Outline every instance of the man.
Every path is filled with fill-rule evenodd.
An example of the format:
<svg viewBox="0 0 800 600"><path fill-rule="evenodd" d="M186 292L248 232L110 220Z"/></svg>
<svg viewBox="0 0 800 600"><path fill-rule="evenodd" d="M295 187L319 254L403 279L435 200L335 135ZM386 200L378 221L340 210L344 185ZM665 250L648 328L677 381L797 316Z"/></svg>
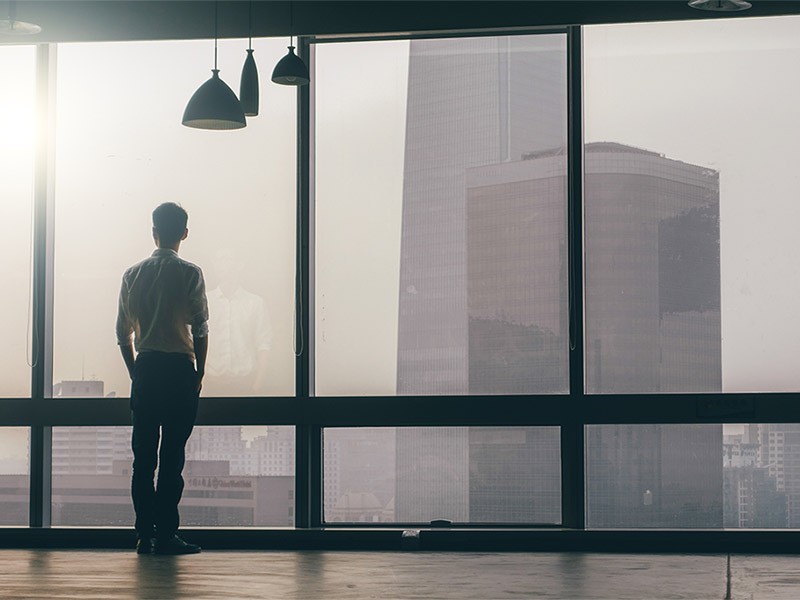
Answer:
<svg viewBox="0 0 800 600"><path fill-rule="evenodd" d="M187 543L176 535L179 524L178 506L184 486L182 474L185 458L185 445L193 429L205 366L208 344L208 311L203 274L199 267L178 257L180 243L188 236L186 210L174 203L163 203L154 210L152 235L157 248L150 257L128 269L123 276L116 328L117 341L132 381L131 402L133 428L132 441L133 456L132 497L136 515L137 549L138 554L187 554L200 552L200 546ZM158 464L158 481L154 488L154 474Z"/></svg>

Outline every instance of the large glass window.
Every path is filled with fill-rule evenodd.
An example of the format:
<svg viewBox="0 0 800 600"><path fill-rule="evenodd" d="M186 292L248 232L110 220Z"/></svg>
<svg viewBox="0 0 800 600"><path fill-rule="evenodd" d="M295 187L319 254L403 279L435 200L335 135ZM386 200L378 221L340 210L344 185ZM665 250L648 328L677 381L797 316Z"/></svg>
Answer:
<svg viewBox="0 0 800 600"><path fill-rule="evenodd" d="M198 86L210 76L214 44L205 42L66 44L58 46L55 265L54 385L61 388L77 381L90 383L90 395L129 395L130 381L115 346L114 325L122 273L128 267L150 255L154 248L151 232L151 211L163 201L179 201L189 213L189 237L182 243L181 255L205 270L210 313L210 343L204 396L292 395L294 390L294 350L293 346L295 209L295 92L262 76L260 116L249 119L245 130L220 132L191 129L180 125L184 107ZM219 51L221 76L236 90L247 40L221 41ZM286 52L282 41L254 40L255 56L262 64L272 65Z"/></svg>
<svg viewBox="0 0 800 600"><path fill-rule="evenodd" d="M2 336L0 347L0 397L25 397L30 395L31 373L29 363L31 354L30 337L31 266L33 186L34 170L36 90L36 56L34 46L1 46L0 51L0 69L6 82L0 89L0 111L4 123L0 140L0 244L0 279L3 283L3 292L0 296L0 329Z"/></svg>
<svg viewBox="0 0 800 600"><path fill-rule="evenodd" d="M446 519L456 523L559 523L561 519L560 437L558 427L425 427L421 428L329 428L324 431L324 515L326 522L373 522L425 523L437 519Z"/></svg>
<svg viewBox="0 0 800 600"><path fill-rule="evenodd" d="M794 158L800 124L800 88L785 73L793 71L800 60L800 17L774 18L585 27L585 158L586 390L594 393L681 392L800 391L800 372L795 365L800 351L800 318L795 281L800 184Z"/></svg>
<svg viewBox="0 0 800 600"><path fill-rule="evenodd" d="M207 426L196 427L186 446L186 465L183 472L185 486L180 507L181 525L191 527L288 527L294 525L294 427L235 427ZM132 454L130 448L131 427L55 427L53 431L53 486L52 523L58 525L131 526L135 518L130 496Z"/></svg>
<svg viewBox="0 0 800 600"><path fill-rule="evenodd" d="M315 87L316 393L323 395L562 393L567 392L566 163L566 42L563 34L330 44L316 45Z"/></svg>

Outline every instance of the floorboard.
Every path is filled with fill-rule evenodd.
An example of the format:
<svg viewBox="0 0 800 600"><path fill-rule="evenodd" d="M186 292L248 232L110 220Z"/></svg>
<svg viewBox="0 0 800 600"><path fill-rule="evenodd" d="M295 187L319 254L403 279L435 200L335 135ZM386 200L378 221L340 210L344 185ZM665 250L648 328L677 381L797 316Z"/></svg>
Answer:
<svg viewBox="0 0 800 600"><path fill-rule="evenodd" d="M0 550L0 597L18 599L251 599L255 598L298 599L533 599L620 600L705 599L724 600L728 590L727 555L634 555L579 553L447 553L443 552L207 551L199 555L175 557L136 555L133 551L27 550ZM788 556L731 556L730 599L797 600L800 596L800 557Z"/></svg>

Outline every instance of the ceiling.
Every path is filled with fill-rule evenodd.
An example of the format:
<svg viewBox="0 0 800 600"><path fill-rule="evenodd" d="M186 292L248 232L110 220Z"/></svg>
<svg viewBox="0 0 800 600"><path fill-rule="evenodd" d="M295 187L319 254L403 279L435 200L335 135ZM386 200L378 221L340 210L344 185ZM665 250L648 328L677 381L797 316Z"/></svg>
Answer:
<svg viewBox="0 0 800 600"><path fill-rule="evenodd" d="M580 0L480 1L324 1L314 0L278 1L254 0L253 5L253 35L257 37L282 36L297 34L331 36L504 28L532 28L540 26L713 18L734 18L788 14L800 14L800 1L752 0L753 8L739 13L713 13L688 8L686 0L650 0L584 1ZM21 0L17 4L17 19L39 24L44 29L39 35L16 38L0 36L0 43L180 39L212 38L214 29L214 2L205 0ZM240 0L220 0L219 5L219 33L222 38L247 36L249 2ZM7 15L8 0L0 0L0 19Z"/></svg>

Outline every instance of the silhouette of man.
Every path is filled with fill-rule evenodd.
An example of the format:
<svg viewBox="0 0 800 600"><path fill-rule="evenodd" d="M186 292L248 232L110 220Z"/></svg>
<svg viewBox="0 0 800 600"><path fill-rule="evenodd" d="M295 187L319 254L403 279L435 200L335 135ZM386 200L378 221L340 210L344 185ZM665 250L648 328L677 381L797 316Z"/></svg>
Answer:
<svg viewBox="0 0 800 600"><path fill-rule="evenodd" d="M176 535L179 525L178 506L184 486L182 475L185 459L185 445L193 429L204 372L208 346L208 309L203 274L199 267L180 258L178 252L181 243L188 235L186 210L174 203L163 203L154 210L152 235L157 248L150 257L128 269L124 274L120 294L116 329L117 341L132 381L131 395L133 468L132 473L132 499L136 515L137 549L138 554L188 554L200 552L200 546L187 543ZM158 465L158 479L154 488L154 474Z"/></svg>

